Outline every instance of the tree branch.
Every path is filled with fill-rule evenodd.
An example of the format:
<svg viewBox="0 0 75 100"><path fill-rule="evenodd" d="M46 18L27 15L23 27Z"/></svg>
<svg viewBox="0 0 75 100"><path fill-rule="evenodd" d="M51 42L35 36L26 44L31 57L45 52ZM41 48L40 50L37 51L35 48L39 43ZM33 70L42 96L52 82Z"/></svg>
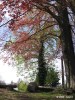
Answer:
<svg viewBox="0 0 75 100"><path fill-rule="evenodd" d="M12 21L17 21L17 18L22 16L26 14L28 11L25 12L21 14L15 19L13 19L13 18L6 22L1 25L0 26L1 27L7 24Z"/></svg>

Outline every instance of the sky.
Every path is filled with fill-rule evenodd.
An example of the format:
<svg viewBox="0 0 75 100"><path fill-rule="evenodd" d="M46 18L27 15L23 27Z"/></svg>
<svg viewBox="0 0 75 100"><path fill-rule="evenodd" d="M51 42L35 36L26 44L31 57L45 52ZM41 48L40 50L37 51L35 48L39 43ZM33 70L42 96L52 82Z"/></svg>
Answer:
<svg viewBox="0 0 75 100"><path fill-rule="evenodd" d="M0 80L5 81L8 85L8 83L12 83L10 82L12 81L16 83L18 81L19 77L17 75L17 70L15 66L14 68L9 65L6 63L5 64L1 58L1 48L0 51ZM1 46L8 40L10 36L7 35L11 35L7 33L11 33L9 29L8 30L8 26L7 28L6 25L2 27L0 27L0 46ZM8 14L9 13L6 13L5 18L5 20L1 23L0 24L1 25L6 22L6 21L11 19ZM0 1L0 5L2 2L3 1ZM3 34L4 34L4 35L3 36ZM2 40L1 41L1 39L2 39Z"/></svg>
<svg viewBox="0 0 75 100"><path fill-rule="evenodd" d="M1 59L0 62L0 80L2 80L6 82L8 84L9 82L10 84L12 80L15 84L17 82L19 78L17 76L17 72L16 68L10 66L6 63L4 63Z"/></svg>

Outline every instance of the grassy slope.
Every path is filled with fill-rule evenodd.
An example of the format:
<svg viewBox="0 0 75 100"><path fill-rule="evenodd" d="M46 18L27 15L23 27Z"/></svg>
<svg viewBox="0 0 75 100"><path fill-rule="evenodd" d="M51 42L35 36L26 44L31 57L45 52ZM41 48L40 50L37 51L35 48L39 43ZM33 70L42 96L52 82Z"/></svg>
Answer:
<svg viewBox="0 0 75 100"><path fill-rule="evenodd" d="M65 99L67 98L61 99L59 99L61 98L61 95L62 94L57 94L47 93L29 93L15 92L9 91L5 89L0 89L0 100L71 100L75 100L74 98L72 99L73 98L69 99L71 98ZM59 98L57 98L58 95L59 97L60 95L60 98ZM66 97L65 94L64 96ZM62 96L63 96L64 95L62 95ZM70 97L70 96L69 95L69 97Z"/></svg>

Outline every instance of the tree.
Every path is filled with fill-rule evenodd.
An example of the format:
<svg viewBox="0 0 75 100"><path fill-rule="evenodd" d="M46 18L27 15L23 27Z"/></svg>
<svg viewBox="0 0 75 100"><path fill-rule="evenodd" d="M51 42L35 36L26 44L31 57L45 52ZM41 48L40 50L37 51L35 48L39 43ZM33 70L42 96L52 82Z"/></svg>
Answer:
<svg viewBox="0 0 75 100"><path fill-rule="evenodd" d="M37 78L38 76L37 80L38 78L38 82L40 86L44 86L45 84L47 73L46 63L44 57L44 41L42 40L40 40L41 46L39 51L38 62L38 71Z"/></svg>
<svg viewBox="0 0 75 100"><path fill-rule="evenodd" d="M35 37L35 33L28 41L24 41L22 40L26 38L26 35L21 34L21 35L16 42L9 44L7 43L5 46L5 48L8 48L10 50L14 50L12 52L16 53L19 55L15 58L19 57L20 54L20 60L18 59L16 60L20 61L21 60L21 56L26 60L24 61L32 59L33 57L33 59L37 58L38 60L38 73L37 78L38 76L38 81L39 85L44 85L45 83L47 72L45 59L43 58L45 58L44 53L44 45L45 47L44 42L47 43L47 40L49 43L49 45L52 50L53 51L49 54L48 52L48 57L46 57L47 60L49 56L49 61L50 59L49 55L53 56L52 59L53 59L54 55L52 55L56 52L54 51L57 51L55 46L55 49L52 49L53 43L51 45L51 42L53 42L53 41L54 40L50 39L51 40L47 39L51 37L49 36L51 35L47 34L48 30L44 30L38 33L40 34L38 36L37 33ZM53 36L56 36L52 34L52 36L51 38L55 38ZM46 25L48 24L46 23L45 23ZM45 26L44 24L43 28ZM57 40L56 38L55 41ZM49 41L51 41L50 43ZM23 42L20 42L21 41ZM30 55L27 55L28 54Z"/></svg>
<svg viewBox="0 0 75 100"><path fill-rule="evenodd" d="M37 29L40 29L36 27L39 26L37 25L44 23L42 22L43 20L46 21L51 22L51 19L53 19L52 21L57 23L59 25L61 32L61 36L60 36L62 48L64 59L64 61L68 68L70 67L70 75L71 79L73 82L74 84L75 78L75 66L74 68L75 62L74 63L75 58L73 44L72 37L71 26L69 22L68 12L69 12L67 8L68 6L71 10L72 8L72 6L69 6L68 3L71 0L68 0L68 2L66 0L62 1L62 0L53 1L45 0L27 0L29 1L25 0L24 1L20 0L16 0L14 3L14 0L8 0L7 2L7 0L1 4L1 13L2 13L0 17L1 17L0 19L2 19L2 16L4 7L9 9L6 10L8 10L10 15L12 15L12 18L13 19L7 22L6 23L10 22L9 27L10 28L13 30L17 30L18 29L22 26L26 25L30 27L35 29L35 32L33 29L33 34L36 33L37 33ZM31 16L33 17L27 17L26 15L33 15ZM51 26L50 24L50 26L43 28L46 29ZM34 14L30 12L34 12L36 14ZM23 21L22 18L22 17L24 17ZM72 4L73 6L73 2L72 0ZM45 15L46 13L46 17L44 17ZM49 18L50 19L47 19L45 18ZM24 41L27 39L22 40ZM73 86L72 86L73 88L75 87ZM73 9L72 11L74 12ZM25 16L22 15L24 15L25 13ZM30 34L32 33L31 31ZM12 10L12 14L11 13ZM73 7L74 9L74 6ZM47 16L48 14L48 17ZM53 24L52 25L53 27Z"/></svg>
<svg viewBox="0 0 75 100"><path fill-rule="evenodd" d="M46 84L52 86L52 87L56 87L59 83L59 76L57 75L59 75L57 71L56 72L55 68L51 67L49 68L48 68L46 80Z"/></svg>

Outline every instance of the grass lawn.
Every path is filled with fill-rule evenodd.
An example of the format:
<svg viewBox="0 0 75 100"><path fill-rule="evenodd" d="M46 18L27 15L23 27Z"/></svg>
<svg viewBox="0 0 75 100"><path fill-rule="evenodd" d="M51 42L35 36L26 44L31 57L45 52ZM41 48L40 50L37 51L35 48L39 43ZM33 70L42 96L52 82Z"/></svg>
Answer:
<svg viewBox="0 0 75 100"><path fill-rule="evenodd" d="M4 89L0 89L0 100L75 100L74 95L67 95L57 94L53 94L48 92L48 93L43 92L41 93L31 93L17 92L11 91Z"/></svg>

